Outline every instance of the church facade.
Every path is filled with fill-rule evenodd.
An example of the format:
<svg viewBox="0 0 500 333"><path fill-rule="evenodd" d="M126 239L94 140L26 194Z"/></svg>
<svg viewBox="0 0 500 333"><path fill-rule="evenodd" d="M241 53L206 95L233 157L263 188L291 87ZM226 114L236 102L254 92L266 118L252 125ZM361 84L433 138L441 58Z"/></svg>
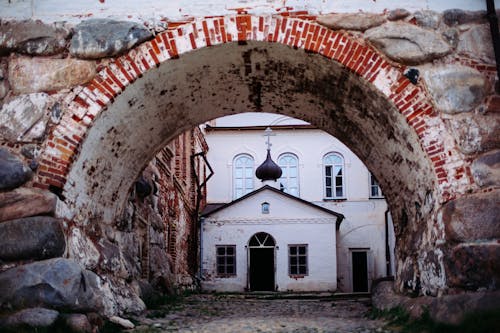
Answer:
<svg viewBox="0 0 500 333"><path fill-rule="evenodd" d="M214 291L319 291L368 292L373 280L393 274L393 262L394 234L387 204L375 179L356 155L338 140L300 120L276 115L251 113L221 118L208 123L204 129L209 151L207 157L215 173L207 184L208 204L201 219L200 266L202 289Z"/></svg>

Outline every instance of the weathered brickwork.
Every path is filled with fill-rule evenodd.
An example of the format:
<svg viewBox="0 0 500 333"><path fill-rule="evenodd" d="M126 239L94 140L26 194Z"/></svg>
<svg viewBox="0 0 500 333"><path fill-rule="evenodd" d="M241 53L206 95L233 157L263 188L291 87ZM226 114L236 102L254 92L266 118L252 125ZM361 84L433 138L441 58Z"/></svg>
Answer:
<svg viewBox="0 0 500 333"><path fill-rule="evenodd" d="M446 201L460 193L470 189L473 182L468 164L454 146L428 137L429 133L443 131L444 125L437 116L432 101L422 86L412 84L404 75L407 66L392 63L376 50L361 39L341 31L333 31L316 23L313 16L309 16L304 12L286 14L279 16L260 16L242 15L201 19L181 25L171 25L168 30L157 35L152 41L144 43L124 56L110 60L108 64L100 70L96 77L75 96L61 122L49 138L35 186L45 188L51 185L62 189L69 165L94 118L124 90L145 72L170 59L174 59L187 52L206 47L234 41L265 41L284 44L316 53L339 62L365 80L371 83L393 103L406 118L408 123L416 132L424 149L432 162L437 179L442 189L442 200ZM484 69L491 69L483 65Z"/></svg>

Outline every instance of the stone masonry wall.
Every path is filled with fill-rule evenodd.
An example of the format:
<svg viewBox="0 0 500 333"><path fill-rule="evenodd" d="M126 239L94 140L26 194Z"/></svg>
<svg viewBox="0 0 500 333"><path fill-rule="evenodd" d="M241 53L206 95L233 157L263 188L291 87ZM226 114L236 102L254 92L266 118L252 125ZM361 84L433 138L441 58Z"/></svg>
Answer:
<svg viewBox="0 0 500 333"><path fill-rule="evenodd" d="M498 83L488 27L484 12L445 11L443 14L429 11L410 12L400 8L383 14L333 14L316 16L306 12L284 12L273 16L248 16L243 8L238 14L226 17L190 18L186 22L163 22L161 25L145 27L131 22L88 19L75 27L64 23L45 24L26 20L25 22L0 22L0 193L9 207L18 203L43 201L45 206L28 215L50 215L64 217L65 221L45 222L54 230L47 236L52 241L36 260L60 255L63 247L68 254L82 244L73 241L79 237L66 237L67 246L60 236L61 224L74 222L87 228L83 234L91 235L94 230L102 235L114 234L109 225L79 217L78 207L72 207L73 198L66 198L64 188L74 159L78 158L79 148L94 120L112 104L116 97L147 71L192 50L237 41L243 43L251 40L274 42L317 53L338 62L367 82L389 101L405 117L408 127L415 132L436 178L429 181L436 184L422 200L410 202L412 198L402 198L405 210L398 209L394 214L398 234L397 256L398 290L405 287L426 294L452 293L464 290L497 289L500 276L500 229L498 228L499 136L498 134L500 96L494 91ZM131 291L104 283L100 287L111 299L121 298L120 307L104 304L92 308L107 314L140 309ZM171 236L182 230L182 234L193 227L181 223L169 230L167 242L171 255L175 248L178 256L189 257L183 249L189 236ZM128 206L131 215L150 222L149 208ZM76 260L86 268L97 264L93 255L84 255ZM171 258L178 272L189 271L188 260ZM182 183L176 187L181 197L174 200L174 206L189 201L189 189L181 194ZM391 208L400 208L396 188L383 188L384 193L393 193ZM176 161L175 172L189 177L187 169L182 167L187 155ZM4 212L9 221L26 217ZM17 222L13 230L25 230L24 222ZM129 237L141 239L141 232L129 233ZM25 234L18 231L12 231L13 235ZM105 248L95 251L97 257ZM7 252L4 259L15 255ZM166 197L173 195L171 191L165 192ZM62 259L50 262L59 265Z"/></svg>

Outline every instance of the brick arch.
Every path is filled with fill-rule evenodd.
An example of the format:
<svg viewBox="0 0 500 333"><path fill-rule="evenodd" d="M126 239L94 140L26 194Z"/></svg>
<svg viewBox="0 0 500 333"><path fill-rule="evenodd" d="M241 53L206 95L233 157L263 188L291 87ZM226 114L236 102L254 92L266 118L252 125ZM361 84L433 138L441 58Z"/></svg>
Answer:
<svg viewBox="0 0 500 333"><path fill-rule="evenodd" d="M62 120L49 137L42 155L35 186L52 188L62 191L62 195L70 194L70 199L66 202L69 210L79 208L77 200L92 200L91 196L74 189L73 179L68 178L76 162L84 169L89 148L82 154L82 148L97 121L103 119L125 94L141 94L135 87L146 88L137 83L147 76L160 70L163 64L171 63L173 59L184 59L217 47L256 42L284 46L291 52L302 49L344 69L346 81L356 77L360 84L357 88L359 96L363 97L365 88L382 100L390 111L394 110L404 124L409 137L415 138L416 145L408 143L407 151L419 150L430 170L421 171L427 178L424 182L425 188L408 195L404 203L392 206L402 242L411 243L413 252L399 252L398 275L401 280L414 280L424 265L432 265L435 276L427 275L427 281L421 281L423 286L434 292L443 286L442 253L435 249L436 241L444 238L442 230L434 230L430 223L426 235L414 233L407 225L435 220L440 204L472 187L473 183L468 164L452 142L442 140L441 134L447 131L433 106L433 102L422 84L414 85L403 75L406 67L392 63L362 39L341 31L333 31L317 24L312 17L295 16L262 16L238 15L236 16L204 18L174 26L124 55L104 62L97 76L88 84L72 95L68 96L68 105ZM176 129L171 129L170 136L180 132L185 126L199 124L186 121ZM397 201L398 189L384 191L392 202ZM303 118L326 130L332 124L314 123L311 119ZM369 166L369 147L364 148L367 153L361 159ZM111 202L123 200L123 193L120 198L110 191ZM128 178L120 188L126 190L133 180ZM99 171L111 172L113 166L105 167ZM408 179L398 179L402 183L413 181L409 175ZM99 142L98 134L92 133L94 142ZM383 185L384 179L376 174ZM72 213L63 212L68 218ZM412 190L421 184L416 182ZM260 104L258 98L252 103ZM96 184L96 188L102 188L101 184ZM160 95L169 93L162 90ZM178 115L180 120L186 115ZM357 153L356 148L348 144ZM155 148L147 146L146 150Z"/></svg>
<svg viewBox="0 0 500 333"><path fill-rule="evenodd" d="M53 132L49 139L41 161L41 170L38 174L36 186L63 188L66 181L66 174L85 135L94 120L115 98L144 73L170 59L175 59L187 52L202 48L231 42L262 41L285 44L296 49L303 49L309 52L316 53L338 62L364 80L370 83L390 101L406 119L409 126L414 129L420 140L422 147L431 161L440 187L442 200L446 200L470 186L473 182L469 167L453 144L442 142L427 134L431 131L444 131L444 125L437 117L431 99L421 85L414 85L404 76L405 66L391 63L375 49L363 41L341 31L333 31L316 23L313 17L303 15L291 16L264 16L236 15L238 16L205 18L182 24L171 25L168 30L159 34L152 40L143 44L120 57L113 59L101 69L94 79L80 90L75 97L71 96L67 112L61 123ZM455 188L458 179L461 187Z"/></svg>

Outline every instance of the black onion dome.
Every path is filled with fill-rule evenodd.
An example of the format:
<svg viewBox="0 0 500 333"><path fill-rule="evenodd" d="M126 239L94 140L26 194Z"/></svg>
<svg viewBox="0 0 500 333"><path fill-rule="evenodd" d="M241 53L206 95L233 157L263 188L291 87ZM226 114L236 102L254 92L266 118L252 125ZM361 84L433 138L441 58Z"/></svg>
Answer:
<svg viewBox="0 0 500 333"><path fill-rule="evenodd" d="M266 159L256 170L256 176L262 181L270 180L274 180L275 181L281 177L282 173L282 169L273 161L271 157L270 151L268 148L267 152L267 156Z"/></svg>

